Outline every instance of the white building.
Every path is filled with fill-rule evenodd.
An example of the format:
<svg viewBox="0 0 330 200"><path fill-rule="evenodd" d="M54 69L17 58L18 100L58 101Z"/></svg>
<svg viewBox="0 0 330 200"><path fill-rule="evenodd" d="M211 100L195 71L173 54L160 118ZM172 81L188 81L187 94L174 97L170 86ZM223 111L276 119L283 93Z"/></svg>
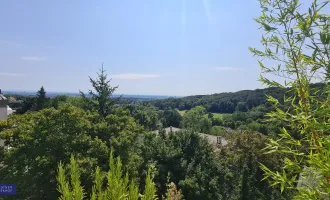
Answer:
<svg viewBox="0 0 330 200"><path fill-rule="evenodd" d="M2 95L0 91L0 120L6 120L8 115L8 102L7 98Z"/></svg>
<svg viewBox="0 0 330 200"><path fill-rule="evenodd" d="M14 112L8 105L8 101L9 102L7 98L1 94L1 88L0 91L0 120L5 120L9 117L7 116L11 114Z"/></svg>
<svg viewBox="0 0 330 200"><path fill-rule="evenodd" d="M13 113L14 112L8 105L8 99L1 94L1 88L0 91L0 120L7 120L8 116L9 115ZM4 146L4 140L0 140L0 147ZM1 167L1 163L0 165Z"/></svg>

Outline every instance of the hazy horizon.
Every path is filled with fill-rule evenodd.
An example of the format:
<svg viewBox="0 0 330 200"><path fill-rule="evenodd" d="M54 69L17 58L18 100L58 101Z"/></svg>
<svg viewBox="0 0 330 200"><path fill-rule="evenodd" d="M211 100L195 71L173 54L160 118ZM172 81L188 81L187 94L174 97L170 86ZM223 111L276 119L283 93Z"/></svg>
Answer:
<svg viewBox="0 0 330 200"><path fill-rule="evenodd" d="M250 90L265 89L265 87L258 87L260 88L249 89L245 89L234 91L228 91L218 92L203 94L184 95L173 95L155 94L145 94L127 93L120 93L115 91L114 94L115 95L133 95L140 96L138 95L145 96L170 96L181 97L199 95L209 95L221 93L233 93L246 90ZM15 89L9 90L0 88L1 89L3 93L9 93L20 92L25 93L23 92L30 93L37 93L37 92L40 88L36 90L23 90ZM73 92L67 91L48 91L46 87L45 89L46 93L58 93L62 94L66 93L75 94L79 94L79 91L71 91ZM84 92L85 94L89 91L85 90L87 91L81 91Z"/></svg>
<svg viewBox="0 0 330 200"><path fill-rule="evenodd" d="M112 94L116 96L124 95L135 96L165 96L172 97L170 96L177 97L184 97L182 96L174 95L170 95L152 94L136 94L116 93L116 92ZM38 92L37 91L21 90L3 90L2 88L2 93L5 94L25 93L33 94ZM47 91L46 89L46 96L47 94L47 93L56 94L75 94L79 95L80 94L78 90L78 92L74 92L58 91ZM86 95L88 91L84 91L84 92Z"/></svg>

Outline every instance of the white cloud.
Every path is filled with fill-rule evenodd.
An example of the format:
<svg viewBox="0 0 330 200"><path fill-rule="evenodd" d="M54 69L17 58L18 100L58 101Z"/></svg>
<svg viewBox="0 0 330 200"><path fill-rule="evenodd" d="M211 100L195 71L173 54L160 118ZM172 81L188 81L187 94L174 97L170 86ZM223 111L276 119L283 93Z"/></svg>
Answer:
<svg viewBox="0 0 330 200"><path fill-rule="evenodd" d="M24 56L20 58L23 60L30 61L46 61L47 59L43 57L28 56Z"/></svg>
<svg viewBox="0 0 330 200"><path fill-rule="evenodd" d="M241 68L227 67L216 67L215 70L218 71L236 71L237 72L243 70Z"/></svg>
<svg viewBox="0 0 330 200"><path fill-rule="evenodd" d="M20 77L27 76L25 74L11 73L4 72L0 72L0 76L9 76L16 77Z"/></svg>
<svg viewBox="0 0 330 200"><path fill-rule="evenodd" d="M4 40L0 40L0 44L3 44L13 46L25 48L30 48L28 46L21 44L20 44L13 42Z"/></svg>
<svg viewBox="0 0 330 200"><path fill-rule="evenodd" d="M161 75L151 74L135 74L129 73L127 74L119 74L111 76L112 78L116 79L133 80L137 80L153 78L159 78L160 76Z"/></svg>

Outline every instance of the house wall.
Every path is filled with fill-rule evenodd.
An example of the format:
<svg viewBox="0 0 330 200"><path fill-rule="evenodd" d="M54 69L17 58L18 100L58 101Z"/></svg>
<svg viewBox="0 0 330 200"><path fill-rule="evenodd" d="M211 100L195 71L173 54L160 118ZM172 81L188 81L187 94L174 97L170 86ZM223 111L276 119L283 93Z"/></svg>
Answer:
<svg viewBox="0 0 330 200"><path fill-rule="evenodd" d="M7 116L14 113L14 109L13 111L8 105L7 107Z"/></svg>
<svg viewBox="0 0 330 200"><path fill-rule="evenodd" d="M6 120L7 118L7 106L3 107L1 105L0 110L0 120Z"/></svg>

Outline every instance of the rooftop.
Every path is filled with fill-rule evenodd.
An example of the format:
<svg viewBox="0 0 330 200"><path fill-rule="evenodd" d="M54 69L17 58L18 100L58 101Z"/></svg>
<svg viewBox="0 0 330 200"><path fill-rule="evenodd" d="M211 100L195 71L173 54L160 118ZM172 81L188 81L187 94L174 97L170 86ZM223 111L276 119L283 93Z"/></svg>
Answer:
<svg viewBox="0 0 330 200"><path fill-rule="evenodd" d="M7 100L7 98L1 94L0 95L0 100Z"/></svg>

